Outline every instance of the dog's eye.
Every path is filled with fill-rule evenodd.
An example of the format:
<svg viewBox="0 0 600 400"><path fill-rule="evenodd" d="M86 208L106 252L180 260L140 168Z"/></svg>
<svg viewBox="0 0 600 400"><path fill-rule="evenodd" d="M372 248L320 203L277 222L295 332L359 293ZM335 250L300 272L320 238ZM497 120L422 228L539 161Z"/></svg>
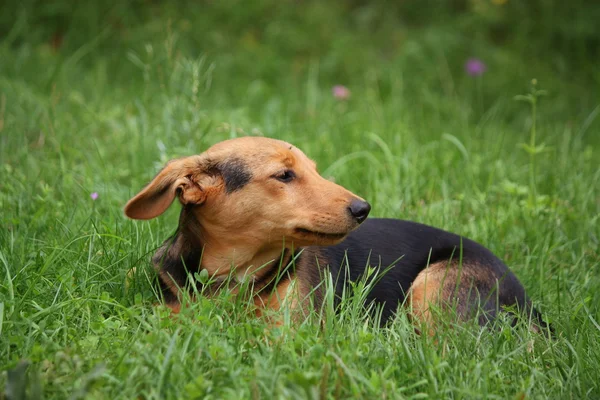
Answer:
<svg viewBox="0 0 600 400"><path fill-rule="evenodd" d="M282 182L287 183L291 182L296 177L295 173L291 170L286 170L273 176L276 179Z"/></svg>

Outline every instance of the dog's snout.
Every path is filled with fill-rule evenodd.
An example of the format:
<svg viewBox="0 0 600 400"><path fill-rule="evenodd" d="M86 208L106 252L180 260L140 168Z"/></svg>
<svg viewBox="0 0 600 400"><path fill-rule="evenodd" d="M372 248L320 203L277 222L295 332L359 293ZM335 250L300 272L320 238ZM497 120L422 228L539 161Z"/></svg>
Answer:
<svg viewBox="0 0 600 400"><path fill-rule="evenodd" d="M371 207L368 202L361 200L355 199L351 201L351 202L348 208L351 214L356 220L358 223L362 223L367 217L370 211Z"/></svg>

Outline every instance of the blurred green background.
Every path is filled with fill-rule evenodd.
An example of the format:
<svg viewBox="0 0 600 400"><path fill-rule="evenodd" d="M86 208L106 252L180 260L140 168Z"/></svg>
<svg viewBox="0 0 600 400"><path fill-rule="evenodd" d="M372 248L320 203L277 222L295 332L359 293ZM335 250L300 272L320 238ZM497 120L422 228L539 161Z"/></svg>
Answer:
<svg viewBox="0 0 600 400"><path fill-rule="evenodd" d="M565 92L565 97L577 93L571 100L572 110L585 110L594 105L592 85L598 85L599 73L594 62L599 58L600 34L597 22L600 17L600 4L591 0L577 0L570 2L534 0L527 2L504 0L402 1L264 1L240 2L227 0L166 2L154 1L92 2L25 1L3 3L0 19L0 31L3 47L15 52L12 59L5 59L2 65L3 75L10 75L23 70L26 57L36 56L34 60L48 66L35 78L39 88L49 90L57 80L66 79L64 64L75 65L84 71L100 62L110 75L107 83L127 86L141 83L142 79L161 81L160 71L144 75L142 70L178 56L205 57L208 63L215 63L214 84L247 106L249 90L266 94L279 89L304 83L311 67L318 61L318 81L324 85L345 82L362 87L367 76L377 81L381 96L390 96L390 80L400 74L407 87L415 91L432 80L422 77L424 71L438 67L438 90L451 96L464 78L461 74L465 58L477 56L486 63L493 77L486 80L484 96L493 100L505 90L522 87L527 80L537 76L553 93ZM240 84L227 85L232 79Z"/></svg>

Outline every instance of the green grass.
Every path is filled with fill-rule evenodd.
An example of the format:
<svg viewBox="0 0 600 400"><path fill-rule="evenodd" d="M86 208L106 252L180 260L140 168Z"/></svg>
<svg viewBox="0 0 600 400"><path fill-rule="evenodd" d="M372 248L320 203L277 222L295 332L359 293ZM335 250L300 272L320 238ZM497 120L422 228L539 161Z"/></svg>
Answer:
<svg viewBox="0 0 600 400"><path fill-rule="evenodd" d="M600 398L600 200L598 70L596 4L582 0L567 10L559 3L543 3L542 12L511 0L503 6L488 2L404 2L398 6L376 2L220 2L171 5L159 2L116 3L20 2L5 7L0 18L0 360L2 393L26 388L32 398L168 398L586 398ZM322 173L372 202L372 216L410 219L461 233L483 243L508 263L558 333L551 342L524 329L483 329L467 324L441 330L435 339L416 335L404 315L385 329L374 328L349 299L341 316L328 315L323 326L312 319L301 325L273 328L251 316L246 303L225 293L215 299L199 298L174 321L157 303L149 257L177 225L177 205L157 220L139 223L125 219L121 207L170 158L201 152L215 142L242 135L263 135L291 141L317 161ZM543 151L525 150L521 143L531 144L532 113L529 105L513 98L530 92L533 78L547 94L537 101L535 145L545 144ZM463 63L473 55L484 60L489 69L478 79L464 74ZM332 98L331 87L344 83L353 93L347 102ZM51 46L53 35L64 38L58 48ZM127 287L126 275L135 266L137 272ZM27 372L18 365L27 359Z"/></svg>

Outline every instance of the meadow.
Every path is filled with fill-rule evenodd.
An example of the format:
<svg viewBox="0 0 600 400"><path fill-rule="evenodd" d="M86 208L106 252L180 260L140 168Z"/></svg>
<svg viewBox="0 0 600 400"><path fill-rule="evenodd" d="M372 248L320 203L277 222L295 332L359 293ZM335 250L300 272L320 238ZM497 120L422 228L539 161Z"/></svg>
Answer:
<svg viewBox="0 0 600 400"><path fill-rule="evenodd" d="M0 25L0 399L324 398L457 399L600 398L600 101L600 54L599 5L587 0L518 2L513 0L370 2L354 0L336 1L107 2L25 1L3 4ZM510 265L557 334L554 339L506 324L483 329L471 324L451 325L432 337L417 335L404 314L382 329L363 312L357 296L345 302L341 314L328 313L322 325L312 318L299 325L289 322L278 328L252 316L249 304L226 293L211 299L200 296L174 320L158 302L150 256L177 226L178 204L158 219L143 222L126 220L121 207L171 158L200 153L214 142L244 135L262 135L291 141L317 162L321 173L371 202L372 216L409 219L453 231L483 243Z"/></svg>

